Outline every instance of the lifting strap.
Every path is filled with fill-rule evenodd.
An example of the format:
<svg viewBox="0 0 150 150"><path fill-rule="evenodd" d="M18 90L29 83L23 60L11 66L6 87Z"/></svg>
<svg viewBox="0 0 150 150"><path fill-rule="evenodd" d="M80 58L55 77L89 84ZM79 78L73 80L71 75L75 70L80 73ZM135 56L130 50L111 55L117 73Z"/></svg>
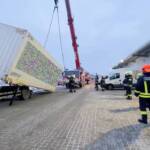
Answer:
<svg viewBox="0 0 150 150"><path fill-rule="evenodd" d="M49 38L50 33L53 21L55 11L57 7L56 8L56 4L53 10L52 16L49 27L48 32L46 36L46 38L44 43L44 47L45 49Z"/></svg>
<svg viewBox="0 0 150 150"><path fill-rule="evenodd" d="M62 56L62 60L64 69L66 68L65 65L64 53L63 53L62 38L60 24L59 10L58 7L58 0L54 0L55 5L53 11L50 23L47 35L46 34L46 38L44 43L44 47L45 49L50 35L52 25L55 12L57 9L57 19L58 25L59 39L61 52Z"/></svg>
<svg viewBox="0 0 150 150"><path fill-rule="evenodd" d="M62 57L62 59L64 70L66 69L65 65L64 52L63 51L62 38L60 24L59 11L58 7L56 8L57 10L57 16L58 22L58 26L59 30L58 28L59 32L59 38L60 46Z"/></svg>

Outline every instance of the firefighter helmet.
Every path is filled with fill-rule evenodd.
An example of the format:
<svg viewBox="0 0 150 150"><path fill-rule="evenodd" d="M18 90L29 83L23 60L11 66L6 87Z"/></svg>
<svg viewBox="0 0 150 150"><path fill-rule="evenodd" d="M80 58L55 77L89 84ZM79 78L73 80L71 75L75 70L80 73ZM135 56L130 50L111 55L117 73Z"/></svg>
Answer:
<svg viewBox="0 0 150 150"><path fill-rule="evenodd" d="M128 71L124 74L127 75L132 75L132 71Z"/></svg>
<svg viewBox="0 0 150 150"><path fill-rule="evenodd" d="M75 78L76 77L74 73L73 75L70 76L75 79Z"/></svg>
<svg viewBox="0 0 150 150"><path fill-rule="evenodd" d="M145 64L147 65L144 65L142 69L143 73L150 73L150 64Z"/></svg>

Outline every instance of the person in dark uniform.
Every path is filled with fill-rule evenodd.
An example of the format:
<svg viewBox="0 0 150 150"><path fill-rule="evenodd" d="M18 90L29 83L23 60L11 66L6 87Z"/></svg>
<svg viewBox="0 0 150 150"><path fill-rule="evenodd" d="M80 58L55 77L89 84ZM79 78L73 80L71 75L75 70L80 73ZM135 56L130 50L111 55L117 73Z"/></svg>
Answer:
<svg viewBox="0 0 150 150"><path fill-rule="evenodd" d="M105 79L103 75L100 82L100 83L102 91L106 90L105 89Z"/></svg>
<svg viewBox="0 0 150 150"><path fill-rule="evenodd" d="M72 94L72 92L76 92L75 87L75 80L73 76L72 76L70 77L69 78L69 90Z"/></svg>
<svg viewBox="0 0 150 150"><path fill-rule="evenodd" d="M127 89L128 77L128 73L125 74L125 79L123 81L123 85L126 92L125 95L126 97L128 94Z"/></svg>
<svg viewBox="0 0 150 150"><path fill-rule="evenodd" d="M99 78L98 74L96 74L95 79L95 88L98 92L99 88Z"/></svg>
<svg viewBox="0 0 150 150"><path fill-rule="evenodd" d="M145 109L149 108L150 111L150 64L147 65L144 65L142 69L143 73L143 76L140 77L137 82L135 90L135 96L138 96L139 98L139 103L141 115L141 119L137 120L141 123L147 124L148 123L147 119L148 121L147 114L147 110Z"/></svg>
<svg viewBox="0 0 150 150"><path fill-rule="evenodd" d="M133 80L132 73L128 72L130 73L126 73L125 78L123 82L125 90L126 90L126 94L124 95L126 95L126 99L132 99L132 92Z"/></svg>
<svg viewBox="0 0 150 150"><path fill-rule="evenodd" d="M11 87L13 92L13 97L10 99L9 106L12 106L13 103L16 98L18 88L20 88L16 85L12 85L14 86L10 85L10 89Z"/></svg>

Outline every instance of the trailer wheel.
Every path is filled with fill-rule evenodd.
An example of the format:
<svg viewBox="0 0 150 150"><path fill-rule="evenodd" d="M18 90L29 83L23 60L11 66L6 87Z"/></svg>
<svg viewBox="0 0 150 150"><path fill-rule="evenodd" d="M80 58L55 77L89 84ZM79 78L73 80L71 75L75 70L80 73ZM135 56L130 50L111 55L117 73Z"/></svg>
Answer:
<svg viewBox="0 0 150 150"><path fill-rule="evenodd" d="M28 89L22 89L21 92L21 96L23 100L27 100L27 99L31 98L31 91Z"/></svg>
<svg viewBox="0 0 150 150"><path fill-rule="evenodd" d="M109 84L111 85L108 85L108 90L113 90L114 89L113 85Z"/></svg>
<svg viewBox="0 0 150 150"><path fill-rule="evenodd" d="M82 83L79 83L79 88L82 88L83 87Z"/></svg>

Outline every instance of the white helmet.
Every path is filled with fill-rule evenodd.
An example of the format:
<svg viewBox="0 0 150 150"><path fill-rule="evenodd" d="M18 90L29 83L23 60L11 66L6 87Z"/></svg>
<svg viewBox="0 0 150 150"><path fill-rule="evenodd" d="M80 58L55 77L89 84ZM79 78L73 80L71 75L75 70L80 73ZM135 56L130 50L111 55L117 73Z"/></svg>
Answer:
<svg viewBox="0 0 150 150"><path fill-rule="evenodd" d="M132 75L132 71L128 71L124 74L128 75Z"/></svg>

